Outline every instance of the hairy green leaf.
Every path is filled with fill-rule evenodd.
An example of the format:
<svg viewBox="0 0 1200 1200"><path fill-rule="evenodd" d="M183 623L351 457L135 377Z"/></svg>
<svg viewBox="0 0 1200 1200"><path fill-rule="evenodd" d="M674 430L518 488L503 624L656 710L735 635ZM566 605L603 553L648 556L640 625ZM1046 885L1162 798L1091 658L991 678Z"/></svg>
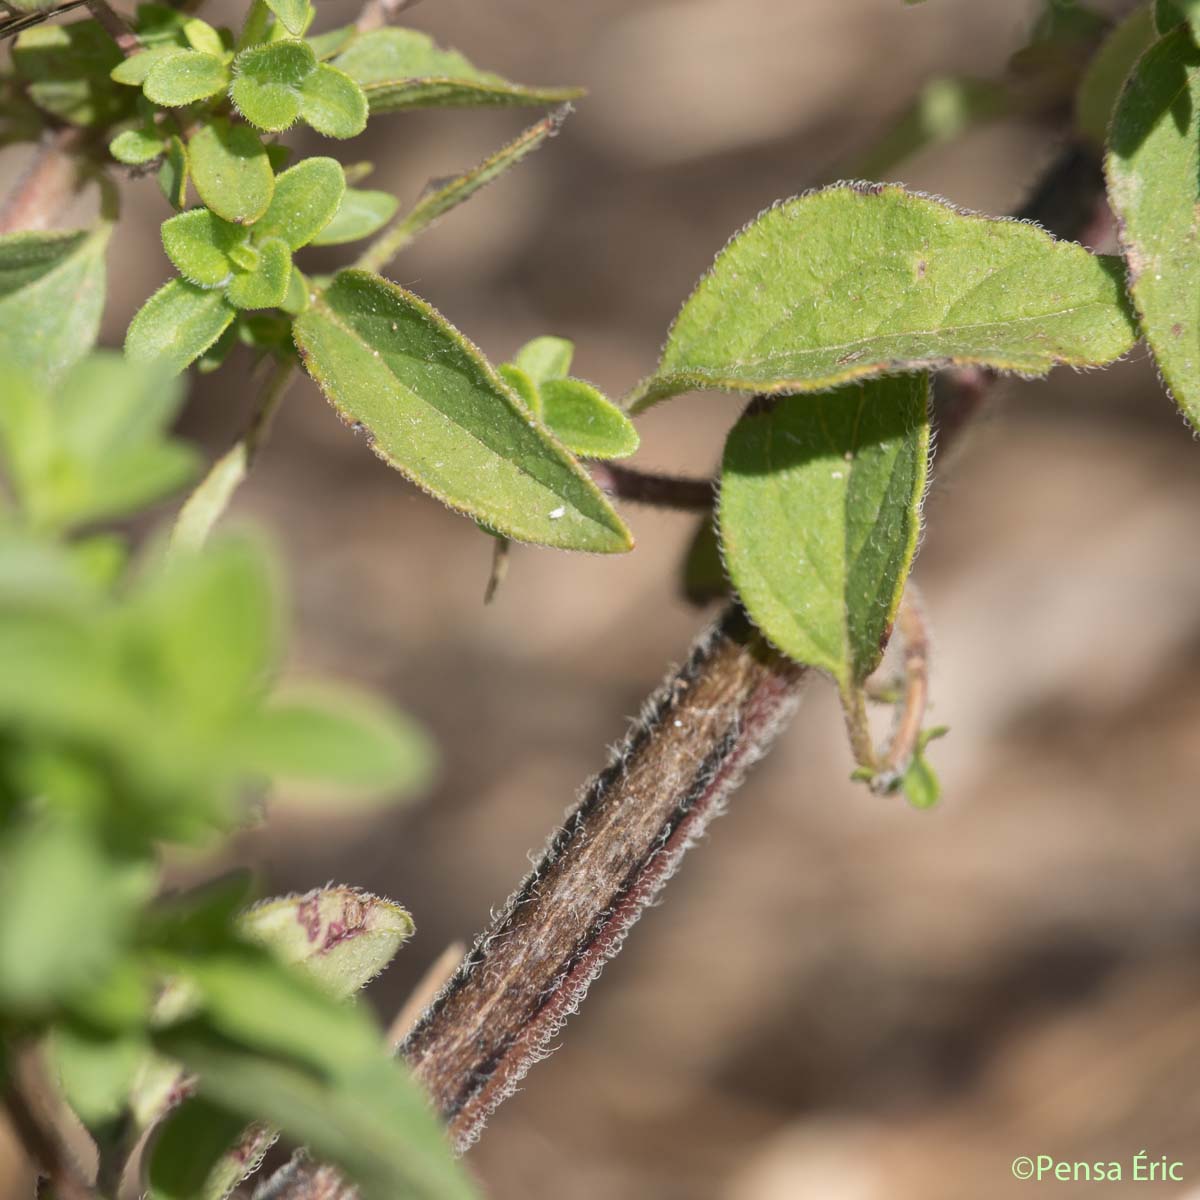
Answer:
<svg viewBox="0 0 1200 1200"><path fill-rule="evenodd" d="M231 90L232 99L243 116L253 124L266 131L282 131L294 124L301 111L301 85L315 72L317 61L312 51L304 42L282 41L252 47L239 54L234 63L234 80Z"/></svg>
<svg viewBox="0 0 1200 1200"><path fill-rule="evenodd" d="M286 30L294 36L299 37L304 33L312 19L313 10L309 0L266 0L268 6Z"/></svg>
<svg viewBox="0 0 1200 1200"><path fill-rule="evenodd" d="M514 358L514 364L527 374L534 383L539 385L550 380L564 379L568 375L574 355L574 343L566 339L553 336L540 336L523 345Z"/></svg>
<svg viewBox="0 0 1200 1200"><path fill-rule="evenodd" d="M277 307L282 304L287 294L292 268L290 248L281 238L268 238L257 244L258 262L251 270L237 271L226 289L225 295L229 303L240 309L257 309Z"/></svg>
<svg viewBox="0 0 1200 1200"><path fill-rule="evenodd" d="M301 116L312 128L326 136L341 139L351 138L362 132L366 125L368 113L367 99L359 85L343 72L326 63L319 63L315 71L304 81L301 90Z"/></svg>
<svg viewBox="0 0 1200 1200"><path fill-rule="evenodd" d="M375 453L443 502L516 539L565 548L605 552L626 551L633 545L628 531L593 482L567 452L542 431L477 349L425 302L382 278L354 270L341 272L320 299L295 321L295 340L308 368L344 420L367 429Z"/></svg>
<svg viewBox="0 0 1200 1200"><path fill-rule="evenodd" d="M543 415L541 396L537 386L527 373L514 364L504 363L497 367L498 373L534 416L541 422Z"/></svg>
<svg viewBox="0 0 1200 1200"><path fill-rule="evenodd" d="M333 57L347 48L360 34L354 25L348 25L318 34L305 39L319 61L323 61Z"/></svg>
<svg viewBox="0 0 1200 1200"><path fill-rule="evenodd" d="M125 353L131 361L143 363L163 362L176 372L181 371L216 341L234 319L236 311L220 290L200 288L181 279L173 279L152 295L135 315L126 334Z"/></svg>
<svg viewBox="0 0 1200 1200"><path fill-rule="evenodd" d="M141 88L155 65L165 58L169 58L184 48L178 41L173 38L164 43L148 47L127 58L120 58L110 73L110 79L120 84Z"/></svg>
<svg viewBox="0 0 1200 1200"><path fill-rule="evenodd" d="M1078 87L1075 105L1075 119L1078 130L1098 147L1104 147L1110 121L1120 92L1137 60L1155 39L1152 12L1147 6L1138 6L1108 36L1093 57Z"/></svg>
<svg viewBox="0 0 1200 1200"><path fill-rule="evenodd" d="M190 1096L169 1114L158 1131L149 1155L147 1178L151 1200L196 1200L207 1195L205 1184L218 1160L239 1138L244 1128L244 1119L200 1096Z"/></svg>
<svg viewBox="0 0 1200 1200"><path fill-rule="evenodd" d="M362 239L378 231L393 218L398 208L398 200L391 194L383 191L346 188L336 212L331 220L310 242L315 245L337 245Z"/></svg>
<svg viewBox="0 0 1200 1200"><path fill-rule="evenodd" d="M76 364L53 394L11 379L8 403L0 411L0 446L11 487L30 526L50 532L125 515L177 489L195 472L196 456L189 448L165 438L166 431L178 410L182 391L165 370L135 366L110 353L98 353Z"/></svg>
<svg viewBox="0 0 1200 1200"><path fill-rule="evenodd" d="M128 165L139 165L150 162L164 154L165 149L164 138L154 127L149 127L126 130L116 136L109 144L110 152L116 160Z"/></svg>
<svg viewBox="0 0 1200 1200"><path fill-rule="evenodd" d="M221 93L228 87L230 79L229 72L221 57L198 50L181 48L160 56L147 73L143 86L146 97L157 104L168 107L183 106Z"/></svg>
<svg viewBox="0 0 1200 1200"><path fill-rule="evenodd" d="M1176 26L1186 22L1192 31L1193 36L1200 35L1200 0L1154 0L1154 17L1158 32L1164 34L1170 33Z"/></svg>
<svg viewBox="0 0 1200 1200"><path fill-rule="evenodd" d="M202 126L192 137L188 146L191 177L202 202L221 218L239 224L251 224L266 212L273 194L274 178L265 148L256 134L247 126L218 119Z"/></svg>
<svg viewBox="0 0 1200 1200"><path fill-rule="evenodd" d="M194 49L225 59L229 52L220 32L205 21L195 16L185 18L180 29L188 45Z"/></svg>
<svg viewBox="0 0 1200 1200"><path fill-rule="evenodd" d="M1197 140L1195 117L1200 100L1200 52L1186 28L1178 28L1155 44L1140 60L1118 104L1112 124L1107 164L1109 200L1119 219L1118 227L1128 266L1130 290L1142 319L1145 335L1168 388L1191 423L1200 427L1200 257L1194 249L1200 226L1200 145Z"/></svg>
<svg viewBox="0 0 1200 1200"><path fill-rule="evenodd" d="M331 885L302 894L272 899L253 906L237 919L240 934L263 946L288 965L302 968L324 991L337 998L349 998L382 972L415 930L411 917L401 906L385 898L345 885Z"/></svg>
<svg viewBox="0 0 1200 1200"><path fill-rule="evenodd" d="M791 397L750 410L731 431L724 455L719 514L720 532L726 568L751 618L775 645L797 661L828 671L844 694L861 684L879 663L917 546L919 510L927 476L929 439L927 408L928 376L919 374L866 381L822 395Z"/></svg>
<svg viewBox="0 0 1200 1200"><path fill-rule="evenodd" d="M147 1053L147 1044L138 1036L115 1037L82 1027L60 1024L54 1030L48 1044L48 1055L65 1098L73 1111L87 1124L95 1125L114 1120L124 1111L136 1075Z"/></svg>
<svg viewBox="0 0 1200 1200"><path fill-rule="evenodd" d="M578 88L531 88L514 84L498 75L477 69L457 51L439 49L427 35L408 29L384 28L360 36L332 63L364 88L372 113L431 106L531 106L559 104L579 97L583 93Z"/></svg>
<svg viewBox="0 0 1200 1200"><path fill-rule="evenodd" d="M634 453L638 448L640 440L636 430L625 414L590 384L576 379L548 379L538 385L544 422L573 453L586 457L604 459L625 457Z"/></svg>
<svg viewBox="0 0 1200 1200"><path fill-rule="evenodd" d="M964 362L1039 376L1058 364L1101 365L1128 351L1137 335L1124 299L1120 261L1091 255L1077 244L1058 242L1032 224L964 214L939 201L890 185L840 185L776 205L731 240L683 307L670 332L657 372L638 388L629 401L634 412L678 393L699 389L759 393L790 393L825 389L845 381L883 372Z"/></svg>
<svg viewBox="0 0 1200 1200"><path fill-rule="evenodd" d="M234 272L234 263L229 252L246 241L248 234L245 228L224 220L204 207L179 214L163 223L161 233L164 250L174 266L186 280L203 287L223 286Z"/></svg>
<svg viewBox="0 0 1200 1200"><path fill-rule="evenodd" d="M8 369L20 369L38 381L55 380L91 349L97 335L106 286L105 255L111 227L104 223L92 231L54 232L21 232L0 236L0 358Z"/></svg>
<svg viewBox="0 0 1200 1200"><path fill-rule="evenodd" d="M336 160L326 157L310 157L276 177L274 194L268 210L255 226L255 237L281 237L294 251L310 243L327 227L337 211L345 193L345 179L341 166Z"/></svg>

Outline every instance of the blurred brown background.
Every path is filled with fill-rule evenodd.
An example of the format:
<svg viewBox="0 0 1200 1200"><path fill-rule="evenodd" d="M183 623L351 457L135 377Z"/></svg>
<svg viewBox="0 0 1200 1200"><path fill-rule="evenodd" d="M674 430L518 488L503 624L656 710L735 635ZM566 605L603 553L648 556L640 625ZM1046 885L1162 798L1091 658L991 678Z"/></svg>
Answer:
<svg viewBox="0 0 1200 1200"><path fill-rule="evenodd" d="M605 973L554 1055L501 1111L468 1161L495 1200L998 1200L1045 1188L1070 1197L1100 1185L1015 1182L1009 1166L1016 1155L1123 1162L1128 1180L1136 1152L1184 1162L1185 1184L1108 1183L1104 1195L1200 1196L1200 562L1200 454L1139 349L1116 369L1009 386L936 478L917 575L935 631L934 715L953 730L932 752L946 789L942 806L921 815L847 783L851 764L830 688L814 682L796 723ZM425 237L391 272L434 303L497 360L542 331L577 339L576 371L618 395L649 370L676 307L729 234L774 200L832 180L930 76L950 71L997 75L1026 30L1032 4L968 0L627 0L425 0L406 20L524 83L582 83L592 91L553 144ZM420 933L372 994L388 1015L445 945L478 931L652 686L705 620L677 598L677 563L692 522L646 510L629 512L640 546L619 562L520 549L494 606L480 606L492 543L378 464L307 383L295 387L236 515L273 531L294 586L295 670L331 672L382 689L424 721L443 749L435 793L381 817L277 814L239 848L278 891L339 879L392 895L413 909ZM470 164L522 127L526 113L448 111L382 118L340 157L378 162L372 184L413 200L427 179ZM992 213L1013 209L1057 146L1052 127L1014 120L987 127L894 172L902 181ZM127 219L114 247L106 340L116 344L133 308L170 272L154 235L166 207L149 179L127 187ZM679 399L644 418L642 465L708 472L739 402L712 396ZM252 387L246 359L197 384L185 429L215 453L242 427ZM351 16L342 0L322 6L323 24Z"/></svg>

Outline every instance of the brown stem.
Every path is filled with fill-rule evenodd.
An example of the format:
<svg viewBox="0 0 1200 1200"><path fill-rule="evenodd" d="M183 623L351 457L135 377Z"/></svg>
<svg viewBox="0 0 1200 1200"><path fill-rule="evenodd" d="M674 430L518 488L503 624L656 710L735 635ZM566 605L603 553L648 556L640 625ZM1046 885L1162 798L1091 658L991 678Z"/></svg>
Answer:
<svg viewBox="0 0 1200 1200"><path fill-rule="evenodd" d="M633 502L685 511L707 512L713 507L716 491L713 480L684 478L655 474L610 462L592 462L588 468L593 479L602 490L613 497Z"/></svg>
<svg viewBox="0 0 1200 1200"><path fill-rule="evenodd" d="M123 55L127 58L137 54L143 47L127 21L108 4L106 0L86 0L87 8L95 19L114 41Z"/></svg>
<svg viewBox="0 0 1200 1200"><path fill-rule="evenodd" d="M79 170L75 156L82 143L82 130L70 127L64 127L44 135L33 159L0 208L0 235L21 230L45 230L53 225L73 198L79 183Z"/></svg>
<svg viewBox="0 0 1200 1200"><path fill-rule="evenodd" d="M917 750L927 707L929 686L928 656L929 642L924 616L911 584L898 613L897 624L904 646L904 693L890 745L877 774L871 782L873 791L884 793L893 790L908 768Z"/></svg>
<svg viewBox="0 0 1200 1200"><path fill-rule="evenodd" d="M382 27L406 9L414 6L420 0L367 0L356 22L356 27L359 32L369 32Z"/></svg>

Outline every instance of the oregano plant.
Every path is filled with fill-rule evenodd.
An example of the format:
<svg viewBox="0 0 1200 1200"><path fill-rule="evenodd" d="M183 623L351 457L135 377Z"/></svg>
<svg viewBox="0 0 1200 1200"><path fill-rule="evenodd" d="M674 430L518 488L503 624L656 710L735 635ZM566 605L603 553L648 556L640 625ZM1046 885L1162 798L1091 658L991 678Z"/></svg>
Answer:
<svg viewBox="0 0 1200 1200"><path fill-rule="evenodd" d="M746 769L771 746L812 672L832 680L846 717L849 772L873 790L928 809L940 798L926 710L930 665L926 615L910 584L939 425L944 446L1001 373L1037 378L1058 367L1105 368L1144 338L1185 418L1200 417L1200 7L1182 0L1146 0L1114 22L1071 0L1047 0L1011 78L937 81L867 157L882 167L998 114L1055 105L1073 112L1065 147L1018 218L974 213L889 181L838 182L774 203L731 238L682 304L655 365L620 398L573 374L574 346L548 329L494 363L444 314L389 276L394 260L428 228L548 142L563 127L578 89L513 83L391 20L404 5L371 0L352 24L328 25L308 0L252 0L236 30L208 24L192 5L145 3L127 14L100 0L5 0L2 138L39 145L0 211L0 1088L14 1131L55 1197L222 1198L241 1188L279 1135L300 1152L256 1187L260 1197L467 1198L479 1190L456 1157L532 1064ZM268 547L221 524L293 383L305 375L381 460L494 538L493 595L516 542L609 555L635 548L624 501L690 511L700 522L683 570L688 595L728 606L663 685L510 900L395 1049L355 997L413 933L407 911L346 881L271 900L239 873L181 892L165 887L164 854L177 847L213 849L315 781L345 805L391 801L423 785L433 756L429 736L378 700L338 685L283 679L285 588ZM535 109L535 120L477 165L430 186L407 212L345 148L370 122L429 107ZM120 185L160 191L158 242L175 275L138 308L119 347L97 348ZM727 394L730 427L716 479L667 478L634 464L642 412L669 401L685 421L690 393ZM242 437L210 465L173 432L191 372L218 372L249 356L260 374L256 413ZM87 229L56 228L75 188L97 188L100 215ZM330 275L306 267L308 246L357 246ZM323 138L320 153L297 159L283 135L300 124ZM876 704L895 711L892 735L880 746L868 714ZM1113 227L1119 254L1091 249ZM893 639L897 672L880 670ZM95 1163L77 1154L85 1130Z"/></svg>

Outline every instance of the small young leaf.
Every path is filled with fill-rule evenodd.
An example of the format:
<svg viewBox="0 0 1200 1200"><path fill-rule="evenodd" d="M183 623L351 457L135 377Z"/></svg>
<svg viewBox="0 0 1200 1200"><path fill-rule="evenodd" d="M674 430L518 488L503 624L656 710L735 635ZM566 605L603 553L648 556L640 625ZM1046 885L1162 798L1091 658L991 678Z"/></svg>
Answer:
<svg viewBox="0 0 1200 1200"><path fill-rule="evenodd" d="M531 340L520 349L514 359L514 364L522 370L538 385L551 380L565 379L569 373L574 354L574 343L566 339L550 336L542 336Z"/></svg>
<svg viewBox="0 0 1200 1200"><path fill-rule="evenodd" d="M73 1111L88 1125L98 1125L114 1120L126 1107L133 1081L149 1049L139 1037L111 1037L87 1028L58 1024L49 1040L48 1055L65 1098Z"/></svg>
<svg viewBox="0 0 1200 1200"><path fill-rule="evenodd" d="M779 649L798 661L828 671L844 694L862 683L880 661L917 545L920 506L928 470L927 375L921 374L867 381L822 395L789 397L745 414L729 435L724 457L719 516L724 561L737 592L754 622Z"/></svg>
<svg viewBox="0 0 1200 1200"><path fill-rule="evenodd" d="M268 900L252 907L238 918L239 933L268 949L284 963L302 968L328 995L347 999L382 972L414 931L413 919L399 904L350 886L331 885L307 893Z"/></svg>
<svg viewBox="0 0 1200 1200"><path fill-rule="evenodd" d="M165 58L169 58L183 48L173 39L168 42L141 50L127 58L122 58L110 72L110 78L119 84L141 88L154 66Z"/></svg>
<svg viewBox="0 0 1200 1200"><path fill-rule="evenodd" d="M152 127L125 130L116 136L109 144L110 153L118 161L127 165L140 165L150 162L164 154L165 146L163 135Z"/></svg>
<svg viewBox="0 0 1200 1200"><path fill-rule="evenodd" d="M406 29L383 28L358 37L332 64L362 86L373 114L417 107L489 105L530 106L559 104L581 96L580 88L530 88L512 83L495 74L478 70L460 53L438 49L427 35Z"/></svg>
<svg viewBox="0 0 1200 1200"><path fill-rule="evenodd" d="M635 391L628 407L636 413L663 399L694 389L777 394L823 390L849 380L885 372L961 362L1040 376L1057 364L1102 365L1129 351L1137 334L1124 297L1120 260L1097 257L1075 244L1056 241L1032 224L964 214L941 202L891 185L839 185L774 206L732 239L688 299L672 327L657 372Z"/></svg>
<svg viewBox="0 0 1200 1200"><path fill-rule="evenodd" d="M253 270L236 272L226 291L226 299L238 309L257 309L279 307L287 295L292 266L290 248L281 238L268 238L258 243L259 261Z"/></svg>
<svg viewBox="0 0 1200 1200"><path fill-rule="evenodd" d="M198 17L189 17L182 23L182 33L190 47L224 60L228 52L219 31Z"/></svg>
<svg viewBox="0 0 1200 1200"><path fill-rule="evenodd" d="M38 381L55 380L91 349L97 335L106 286L105 253L111 229L106 223L93 231L53 232L21 232L0 236L0 359L8 369L19 368Z"/></svg>
<svg viewBox="0 0 1200 1200"><path fill-rule="evenodd" d="M367 100L360 86L347 75L329 64L319 63L315 71L304 81L301 90L301 116L312 128L326 136L342 139L351 138L362 132L366 125L368 112Z"/></svg>
<svg viewBox="0 0 1200 1200"><path fill-rule="evenodd" d="M535 417L541 422L543 416L541 396L537 386L527 373L514 364L500 364L497 368L499 374Z"/></svg>
<svg viewBox="0 0 1200 1200"><path fill-rule="evenodd" d="M295 37L302 36L312 19L312 7L308 0L266 0L268 6L286 30Z"/></svg>
<svg viewBox="0 0 1200 1200"><path fill-rule="evenodd" d="M1140 314L1147 340L1167 386L1193 426L1200 426L1200 260L1195 251L1200 150L1193 118L1200 105L1200 51L1187 28L1178 28L1156 43L1139 61L1119 101L1112 123L1107 163L1108 191L1128 265L1130 291Z"/></svg>
<svg viewBox="0 0 1200 1200"><path fill-rule="evenodd" d="M355 241L369 236L378 231L393 218L398 208L398 200L392 194L381 191L346 188L337 211L329 223L310 242L314 245L335 245Z"/></svg>
<svg viewBox="0 0 1200 1200"><path fill-rule="evenodd" d="M310 157L276 177L274 194L269 209L255 226L255 237L280 237L295 251L312 242L334 217L345 193L345 180L341 166L335 159L324 157Z"/></svg>
<svg viewBox="0 0 1200 1200"><path fill-rule="evenodd" d="M362 271L343 271L294 325L295 340L308 370L346 421L365 425L377 454L435 496L512 538L559 547L604 552L630 550L633 541L623 523L582 468L538 426L475 347L428 305L398 286Z"/></svg>
<svg viewBox="0 0 1200 1200"><path fill-rule="evenodd" d="M307 279L293 263L286 296L280 306L284 311L292 315L298 315L307 308L310 300L311 287Z"/></svg>
<svg viewBox="0 0 1200 1200"><path fill-rule="evenodd" d="M1152 13L1147 6L1138 6L1108 36L1092 58L1077 90L1075 105L1076 128L1097 147L1104 147L1110 121L1119 95L1136 62L1155 39Z"/></svg>
<svg viewBox="0 0 1200 1200"><path fill-rule="evenodd" d="M319 61L330 59L344 50L360 35L355 25L348 25L306 38L306 41Z"/></svg>
<svg viewBox="0 0 1200 1200"><path fill-rule="evenodd" d="M948 733L947 727L940 726L921 733L911 762L900 782L899 787L912 807L921 810L934 807L939 802L941 791L940 781L924 753L929 742Z"/></svg>
<svg viewBox="0 0 1200 1200"><path fill-rule="evenodd" d="M601 459L626 457L637 451L640 441L636 429L623 412L608 400L592 385L578 379L548 379L539 385L544 422L566 447L579 456Z"/></svg>
<svg viewBox="0 0 1200 1200"><path fill-rule="evenodd" d="M152 295L135 315L126 334L125 352L131 361L144 363L163 362L175 372L181 371L216 341L234 319L236 311L227 301L220 290L205 290L180 279L173 279Z"/></svg>
<svg viewBox="0 0 1200 1200"><path fill-rule="evenodd" d="M157 104L168 107L184 106L223 92L229 84L229 71L220 57L195 49L178 49L159 57L148 72L143 87L146 97Z"/></svg>
<svg viewBox="0 0 1200 1200"><path fill-rule="evenodd" d="M317 62L310 48L302 42L284 41L256 46L242 52L235 60L231 96L238 109L247 120L261 129L276 132L289 128L301 113L301 86L316 70Z"/></svg>
<svg viewBox="0 0 1200 1200"><path fill-rule="evenodd" d="M182 210L186 203L189 174L189 161L187 148L181 138L172 134L166 141L166 155L157 177L160 188L169 204L177 210Z"/></svg>
<svg viewBox="0 0 1200 1200"><path fill-rule="evenodd" d="M190 282L205 287L223 286L234 272L234 264L230 257L230 249L246 241L248 234L245 228L223 220L207 209L200 208L185 212L167 220L161 227L162 242L167 256L182 276Z"/></svg>
<svg viewBox="0 0 1200 1200"><path fill-rule="evenodd" d="M191 139L189 145L189 162L192 180L203 203L220 217L237 224L252 224L266 212L273 194L274 178L265 148L256 134L247 126L217 119L203 126Z"/></svg>

